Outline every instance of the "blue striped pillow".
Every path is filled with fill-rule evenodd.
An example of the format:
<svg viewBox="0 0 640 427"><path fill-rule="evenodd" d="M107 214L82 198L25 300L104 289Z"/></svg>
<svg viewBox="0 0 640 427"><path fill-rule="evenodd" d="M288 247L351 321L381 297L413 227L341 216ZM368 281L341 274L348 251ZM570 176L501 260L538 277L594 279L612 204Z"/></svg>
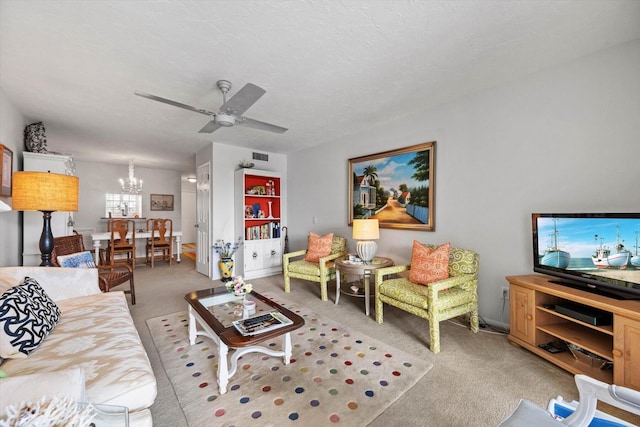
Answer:
<svg viewBox="0 0 640 427"><path fill-rule="evenodd" d="M97 268L93 258L91 252L87 251L80 252L63 256L58 256L57 261L61 267L72 268Z"/></svg>

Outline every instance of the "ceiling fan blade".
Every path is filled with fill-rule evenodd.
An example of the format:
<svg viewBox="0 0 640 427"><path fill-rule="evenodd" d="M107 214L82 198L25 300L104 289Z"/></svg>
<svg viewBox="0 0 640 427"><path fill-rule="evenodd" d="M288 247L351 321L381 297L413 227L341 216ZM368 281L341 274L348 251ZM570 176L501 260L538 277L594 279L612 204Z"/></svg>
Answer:
<svg viewBox="0 0 640 427"><path fill-rule="evenodd" d="M212 120L206 124L199 132L200 133L211 133L220 128L221 126L213 120Z"/></svg>
<svg viewBox="0 0 640 427"><path fill-rule="evenodd" d="M286 132L289 129L278 126L260 121L252 119L245 117L241 117L236 120L236 124L239 125L256 129L268 131L281 134Z"/></svg>
<svg viewBox="0 0 640 427"><path fill-rule="evenodd" d="M266 93L265 90L251 83L247 83L242 89L235 94L220 107L220 111L228 112L234 115L240 116Z"/></svg>
<svg viewBox="0 0 640 427"><path fill-rule="evenodd" d="M161 97L141 92L136 91L135 94L139 96L144 97L149 99L167 104L192 111L202 114L210 116L215 116L216 113L184 104Z"/></svg>

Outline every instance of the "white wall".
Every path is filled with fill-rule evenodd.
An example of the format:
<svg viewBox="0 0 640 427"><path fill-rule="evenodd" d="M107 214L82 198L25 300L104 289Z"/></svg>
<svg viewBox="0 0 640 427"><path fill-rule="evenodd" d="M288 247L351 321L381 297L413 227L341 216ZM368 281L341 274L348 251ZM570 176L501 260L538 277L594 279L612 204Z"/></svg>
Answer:
<svg viewBox="0 0 640 427"><path fill-rule="evenodd" d="M356 248L348 225L348 159L429 141L436 141L435 232L381 229L378 254L392 257L398 264L410 262L412 240L439 243L449 241L454 245L478 251L481 261L479 292L480 314L489 322L508 321L508 308L503 312L499 294L507 275L532 273L531 212L640 212L640 41L635 41L499 87L471 95L445 105L401 115L387 122L372 124L369 133L349 136L322 147L297 152L288 156L290 250L305 248L307 232L334 232L350 239L349 251ZM312 224L312 216L318 216L318 224Z"/></svg>
<svg viewBox="0 0 640 427"><path fill-rule="evenodd" d="M10 149L13 153L13 171L22 170L23 134L23 129L29 123L26 117L20 113L10 100L6 96L0 89L0 144L4 145ZM16 211L3 211L0 208L0 266L15 266L21 264L22 241L21 214ZM8 208L8 204L4 204L4 208Z"/></svg>
<svg viewBox="0 0 640 427"><path fill-rule="evenodd" d="M75 161L77 174L80 180L79 209L74 216L77 229L93 229L97 232L106 231L106 220L102 219L105 215L105 193L120 193L119 179L128 176L128 164L118 165L90 162ZM169 218L173 220L173 229L177 231L181 230L181 176L180 172L172 170L143 168L135 166L135 173L136 177L143 180L142 203L142 216L149 218ZM174 196L174 211L150 211L150 194L166 194ZM146 224L140 223L140 228L146 228Z"/></svg>
<svg viewBox="0 0 640 427"><path fill-rule="evenodd" d="M80 182L80 190L79 211L74 214L77 229L88 229L99 231L106 231L106 221L99 219L104 216L104 194L108 192L119 192L118 178L128 176L128 164L120 165L76 161L76 169ZM140 168L136 166L136 176L144 179L143 202L143 216L172 218L175 230L181 230L181 179L180 172L171 170ZM20 113L2 91L0 91L0 143L10 148L14 154L13 171L22 170L23 129L30 121ZM22 223L19 211L0 212L0 266L21 265ZM174 194L174 211L149 211L150 194ZM55 147L50 143L48 148L54 151Z"/></svg>
<svg viewBox="0 0 640 427"><path fill-rule="evenodd" d="M212 168L211 183L211 229L210 240L211 246L218 238L227 241L235 241L237 237L234 232L236 216L234 210L234 174L240 162L247 161L255 163L255 170L277 171L282 175L281 186L282 194L287 194L287 160L285 155L270 153L263 151L217 143L213 143L210 150L211 156L207 159L204 155L210 152L207 148L197 155L196 164L200 165L209 159ZM210 257L211 263L210 267L212 280L219 279L220 275L217 265L218 259L216 253L212 252ZM269 161L252 160L252 152L264 153L269 155ZM286 226L286 217L282 217L282 224Z"/></svg>

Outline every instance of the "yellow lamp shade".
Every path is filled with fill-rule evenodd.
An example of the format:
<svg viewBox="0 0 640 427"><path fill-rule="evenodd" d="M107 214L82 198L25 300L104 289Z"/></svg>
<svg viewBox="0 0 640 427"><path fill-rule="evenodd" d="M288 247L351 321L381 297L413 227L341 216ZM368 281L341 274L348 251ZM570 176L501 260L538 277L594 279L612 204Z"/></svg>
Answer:
<svg viewBox="0 0 640 427"><path fill-rule="evenodd" d="M79 177L45 172L19 171L14 173L13 177L12 200L12 209L20 211L53 211L74 212L78 210Z"/></svg>
<svg viewBox="0 0 640 427"><path fill-rule="evenodd" d="M377 219L355 219L353 222L353 231L352 238L359 240L368 240L379 239L379 225Z"/></svg>

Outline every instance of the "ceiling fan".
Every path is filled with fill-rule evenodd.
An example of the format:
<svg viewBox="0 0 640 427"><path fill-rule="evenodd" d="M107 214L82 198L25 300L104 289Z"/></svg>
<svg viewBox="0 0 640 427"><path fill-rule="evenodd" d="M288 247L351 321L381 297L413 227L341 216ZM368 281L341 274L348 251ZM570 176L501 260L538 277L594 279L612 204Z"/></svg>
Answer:
<svg viewBox="0 0 640 427"><path fill-rule="evenodd" d="M198 133L211 133L222 127L229 127L238 125L282 134L289 129L242 116L242 114L263 96L267 91L251 83L248 83L227 101L226 96L232 85L228 80L218 80L217 85L223 95L223 103L218 113L198 108L157 96L141 92L135 91L136 95L192 111L212 117L213 119L202 128Z"/></svg>

